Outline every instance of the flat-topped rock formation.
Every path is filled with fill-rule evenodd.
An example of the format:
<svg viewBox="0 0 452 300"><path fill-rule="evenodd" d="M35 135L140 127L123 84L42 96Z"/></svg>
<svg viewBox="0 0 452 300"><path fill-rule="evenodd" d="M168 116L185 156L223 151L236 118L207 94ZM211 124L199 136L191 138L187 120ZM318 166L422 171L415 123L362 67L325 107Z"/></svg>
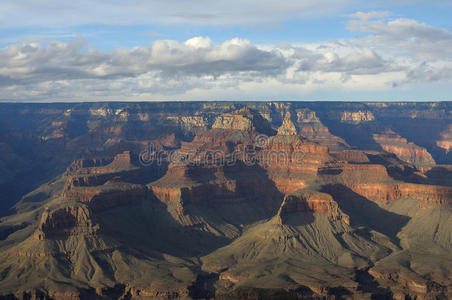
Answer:
<svg viewBox="0 0 452 300"><path fill-rule="evenodd" d="M68 236L73 235L96 235L100 230L100 226L95 222L95 217L87 206L70 206L65 208L57 209L52 211L46 210L43 214L37 230L35 233L35 237L40 240L51 239L67 239Z"/></svg>

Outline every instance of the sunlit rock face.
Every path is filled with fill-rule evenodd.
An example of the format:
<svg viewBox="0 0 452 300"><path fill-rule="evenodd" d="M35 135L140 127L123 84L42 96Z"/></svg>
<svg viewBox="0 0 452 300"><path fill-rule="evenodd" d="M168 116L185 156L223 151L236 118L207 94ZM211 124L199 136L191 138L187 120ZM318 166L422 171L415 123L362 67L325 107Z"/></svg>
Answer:
<svg viewBox="0 0 452 300"><path fill-rule="evenodd" d="M280 135L297 135L297 131L293 122L292 122L290 118L290 114L288 113L284 119L282 124L278 129L277 134Z"/></svg>
<svg viewBox="0 0 452 300"><path fill-rule="evenodd" d="M420 165L434 165L435 162L430 153L426 149L415 144L407 141L407 139L402 137L391 130L387 130L380 133L375 133L373 136L374 140L382 147L382 149L388 152L393 153L399 158L404 161L415 164Z"/></svg>
<svg viewBox="0 0 452 300"><path fill-rule="evenodd" d="M363 122L367 122L375 120L375 118L372 112L370 111L343 111L341 117L341 121L344 122L359 123Z"/></svg>

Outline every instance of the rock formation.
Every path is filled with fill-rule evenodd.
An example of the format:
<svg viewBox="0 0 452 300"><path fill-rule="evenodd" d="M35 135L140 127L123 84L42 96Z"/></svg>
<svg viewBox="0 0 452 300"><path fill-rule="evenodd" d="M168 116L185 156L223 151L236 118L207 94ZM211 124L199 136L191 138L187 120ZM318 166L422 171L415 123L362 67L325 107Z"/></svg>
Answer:
<svg viewBox="0 0 452 300"><path fill-rule="evenodd" d="M408 142L407 139L401 137L392 131L388 129L386 132L379 134L374 134L373 138L377 143L381 145L382 149L388 152L393 153L402 160L411 163L418 165L434 165L435 163L430 153L424 148L418 146L411 142Z"/></svg>
<svg viewBox="0 0 452 300"><path fill-rule="evenodd" d="M333 135L330 131L320 120L315 111L304 109L297 112L297 121L300 133L300 135L310 140L318 143L322 145L326 146L332 151L341 151L351 147L347 144L344 139L337 136Z"/></svg>
<svg viewBox="0 0 452 300"><path fill-rule="evenodd" d="M297 131L294 124L293 123L290 118L290 113L288 113L284 119L282 125L278 128L278 132L277 130L278 135L297 135Z"/></svg>
<svg viewBox="0 0 452 300"><path fill-rule="evenodd" d="M341 121L344 122L349 122L356 123L373 121L375 118L372 112L370 111L344 111L341 116Z"/></svg>
<svg viewBox="0 0 452 300"><path fill-rule="evenodd" d="M213 129L225 129L232 130L251 131L253 128L252 124L252 120L247 116L243 115L239 112L235 113L227 114L222 115L217 118L212 126Z"/></svg>
<svg viewBox="0 0 452 300"><path fill-rule="evenodd" d="M67 207L50 211L46 209L43 214L38 228L35 233L35 237L40 240L51 239L66 239L70 235L96 235L100 230L100 226L95 222L95 217L87 206L70 206Z"/></svg>
<svg viewBox="0 0 452 300"><path fill-rule="evenodd" d="M191 299L283 298L336 299L446 299L452 297L452 247L452 192L450 142L452 107L451 103L362 103L268 102L116 103L1 104L0 185L2 192L0 227L0 298L17 299L150 299L154 298Z"/></svg>
<svg viewBox="0 0 452 300"><path fill-rule="evenodd" d="M349 225L349 217L342 212L330 194L313 191L306 191L300 190L299 193L287 195L284 199L276 216L276 223L280 224L284 224L290 215L298 212L302 212L304 213L309 212L326 214L330 217L337 220L342 220Z"/></svg>

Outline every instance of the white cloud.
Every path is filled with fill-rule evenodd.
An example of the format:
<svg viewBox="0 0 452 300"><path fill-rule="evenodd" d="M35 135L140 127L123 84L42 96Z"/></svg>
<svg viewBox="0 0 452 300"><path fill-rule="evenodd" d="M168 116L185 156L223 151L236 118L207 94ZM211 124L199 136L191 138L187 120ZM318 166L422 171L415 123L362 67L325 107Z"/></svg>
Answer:
<svg viewBox="0 0 452 300"><path fill-rule="evenodd" d="M391 83L395 86L410 82L427 82L445 80L451 80L452 76L452 32L442 28L438 28L409 19L399 18L390 20L382 19L388 17L387 13L372 12L370 13L358 13L351 16L356 19L349 21L349 28L358 31L363 31L372 33L371 35L361 38L353 39L346 41L347 47L368 47L381 54L383 58L392 59L400 68L404 68L406 76L403 80Z"/></svg>
<svg viewBox="0 0 452 300"><path fill-rule="evenodd" d="M195 37L185 41L157 40L151 45L127 49L123 48L110 51L94 50L81 36L69 42L45 41L12 44L0 50L0 98L4 100L100 100L193 99L199 96L205 99L221 99L225 97L235 97L241 93L250 99L281 94L298 96L325 90L344 92L390 90L432 82L452 82L452 32L408 19L395 19L385 12L359 12L350 16L349 29L367 32L366 36L311 44L256 45L245 39L236 38L216 44L209 37Z"/></svg>
<svg viewBox="0 0 452 300"><path fill-rule="evenodd" d="M385 52L389 51L413 57L417 59L443 59L451 56L452 52L452 32L445 29L435 27L409 19L400 18L391 20L385 20L381 18L388 17L388 13L371 12L369 13L357 13L351 16L355 19L348 22L349 29L356 31L369 32L373 35L352 41L351 42L373 48L381 52Z"/></svg>

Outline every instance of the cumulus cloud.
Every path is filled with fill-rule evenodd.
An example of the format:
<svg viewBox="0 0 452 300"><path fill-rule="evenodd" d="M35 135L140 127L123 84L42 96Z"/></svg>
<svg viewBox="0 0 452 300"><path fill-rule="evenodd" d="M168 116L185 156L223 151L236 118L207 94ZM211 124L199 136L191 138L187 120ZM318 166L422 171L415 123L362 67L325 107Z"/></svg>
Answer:
<svg viewBox="0 0 452 300"><path fill-rule="evenodd" d="M386 12L375 12L363 13L362 12L351 15L353 19L348 22L348 28L354 31L369 32L373 35L350 41L356 45L360 44L368 47L372 47L377 50L383 52L391 51L417 58L418 59L444 59L444 56L450 56L452 53L452 32L448 30L431 26L424 23L420 23L415 20L402 18L388 20L384 19L390 15Z"/></svg>
<svg viewBox="0 0 452 300"><path fill-rule="evenodd" d="M452 32L442 28L437 28L424 23L417 22L416 20L402 18L392 19L387 19L390 15L385 12L371 12L367 13L357 13L350 16L353 19L349 21L348 26L351 30L357 31L370 32L371 35L364 37L346 41L347 47L368 47L381 54L385 57L389 57L396 62L399 67L406 70L405 75L405 79L400 82L393 82L393 85L398 85L409 82L416 81L420 81L427 82L431 81L450 80L452 77L450 71L452 67Z"/></svg>
<svg viewBox="0 0 452 300"><path fill-rule="evenodd" d="M247 40L236 38L215 46L209 38L201 37L196 37L183 42L171 40L159 40L149 47L136 47L132 49L118 49L111 52L102 52L88 47L86 42L80 37L68 43L54 41L45 44L35 43L19 43L7 46L0 51L0 74L2 78L0 85L15 83L22 84L41 81L83 79L113 79L123 77L133 77L149 72L158 72L163 76L200 76L207 75L218 76L228 73L247 72L272 74L281 72L286 66L286 59L277 51L266 51L258 49Z"/></svg>
<svg viewBox="0 0 452 300"><path fill-rule="evenodd" d="M99 100L194 99L200 96L210 99L219 99L223 95L237 95L240 91L249 97L290 90L293 94L325 89L350 91L391 89L418 83L452 81L452 32L412 20L392 17L386 12L359 12L349 16L348 28L354 31L366 32L365 36L313 44L298 44L256 45L245 39L236 38L215 44L209 37L194 37L185 41L158 40L149 46L116 49L112 51L102 51L92 48L81 36L68 42L52 41L24 42L12 44L0 50L0 98L4 100Z"/></svg>

